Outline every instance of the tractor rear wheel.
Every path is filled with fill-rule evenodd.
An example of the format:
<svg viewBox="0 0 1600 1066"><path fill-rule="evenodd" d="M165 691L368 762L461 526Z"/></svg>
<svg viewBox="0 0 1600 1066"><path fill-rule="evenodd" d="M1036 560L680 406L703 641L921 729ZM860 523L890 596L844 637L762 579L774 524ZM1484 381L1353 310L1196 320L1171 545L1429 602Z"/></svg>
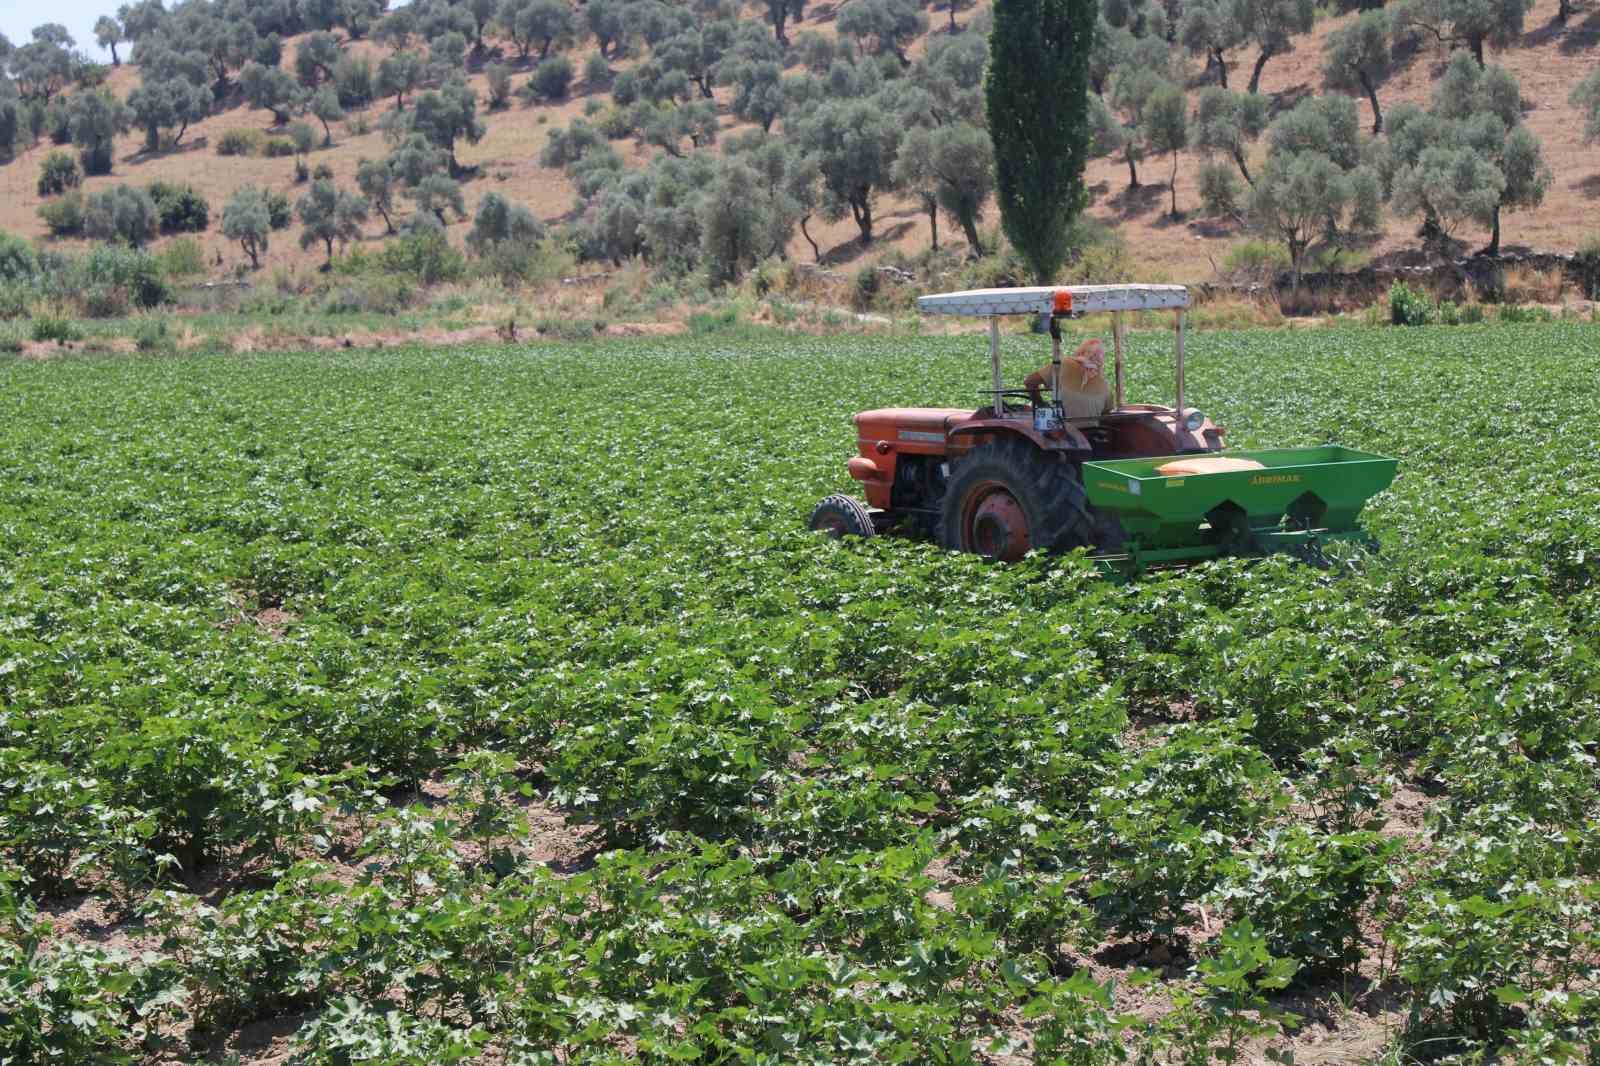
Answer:
<svg viewBox="0 0 1600 1066"><path fill-rule="evenodd" d="M1018 560L1031 548L1062 551L1093 545L1093 524L1080 478L1073 466L1018 439L982 445L957 462L944 496L940 519L940 541L946 548L974 552L986 558L1009 562Z"/></svg>
<svg viewBox="0 0 1600 1066"><path fill-rule="evenodd" d="M836 539L846 535L869 537L875 535L875 527L870 513L864 505L853 497L841 494L835 494L824 498L813 510L808 525L809 529L826 533Z"/></svg>

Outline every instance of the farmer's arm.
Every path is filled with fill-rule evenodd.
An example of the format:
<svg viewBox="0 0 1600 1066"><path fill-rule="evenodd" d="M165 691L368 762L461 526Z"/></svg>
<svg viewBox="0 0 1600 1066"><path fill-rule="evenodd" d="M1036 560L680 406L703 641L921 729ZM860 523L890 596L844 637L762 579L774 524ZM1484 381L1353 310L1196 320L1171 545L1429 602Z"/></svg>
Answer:
<svg viewBox="0 0 1600 1066"><path fill-rule="evenodd" d="M1048 364L1028 376L1024 381L1023 386L1029 393L1034 405L1038 407L1042 402L1042 392L1050 387L1051 379L1052 365Z"/></svg>

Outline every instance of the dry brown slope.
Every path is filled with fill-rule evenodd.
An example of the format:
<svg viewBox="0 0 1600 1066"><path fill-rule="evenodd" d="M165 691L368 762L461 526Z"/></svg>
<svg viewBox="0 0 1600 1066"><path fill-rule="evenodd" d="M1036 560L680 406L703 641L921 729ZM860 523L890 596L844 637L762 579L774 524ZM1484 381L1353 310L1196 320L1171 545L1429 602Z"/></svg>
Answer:
<svg viewBox="0 0 1600 1066"><path fill-rule="evenodd" d="M1541 208L1506 216L1506 246L1564 250L1600 229L1600 150L1581 141L1581 120L1566 101L1571 88L1600 61L1600 13L1581 13L1564 31L1552 25L1557 0L1535 0L1521 45L1490 56L1517 74L1529 104L1528 123L1542 139L1556 178ZM1179 207L1192 215L1176 224L1166 217L1168 160L1151 160L1140 172L1148 185L1135 196L1126 194L1127 168L1104 159L1091 163L1086 177L1097 194L1090 213L1117 226L1141 270L1150 277L1186 281L1207 279L1239 235L1237 228L1194 220L1196 157L1180 152L1177 185ZM225 131L239 127L268 128L270 114L239 106L209 118L185 135L185 150L145 158L136 133L119 140L115 174L86 182L90 191L120 182L180 181L193 183L213 202L213 229L200 237L209 259L231 269L244 258L216 229L223 202L237 187L251 182L298 195L292 159L218 157L214 146ZM485 116L488 132L481 142L458 150L462 162L479 167L479 176L465 185L469 211L488 190L498 190L553 222L569 215L574 190L559 172L539 166L537 156L549 130L581 114L589 98L606 96L579 83L572 98L558 105L512 108ZM811 225L812 232L837 261L874 258L893 250L913 254L928 247L927 222L910 201L886 195L878 205L880 239L865 253L854 244L855 229L848 220ZM1285 105L1307 93L1320 91L1321 46L1328 33L1352 17L1322 20L1291 55L1276 58L1266 66L1262 87ZM0 169L0 228L33 236L44 235L35 185L39 164L51 146L41 145ZM374 131L359 136L338 130L335 147L314 153L313 162L329 164L340 181L352 184L358 160L388 151L376 124L389 105L383 101L362 113ZM1423 53L1380 94L1385 109L1403 100L1425 104L1446 56L1438 50ZM306 270L320 260L316 249L300 250L294 229L275 235L267 265ZM1414 220L1392 218L1374 253L1414 247ZM834 4L814 5L802 28L832 33ZM124 95L137 81L137 71L125 66L112 73L111 86ZM617 146L634 166L646 161L650 151L622 141ZM810 247L797 234L789 250L798 260L810 259ZM741 127L726 111L726 91L720 91L725 134ZM367 226L366 241L381 240L384 226L376 217ZM486 79L480 71L470 79L485 99ZM580 70L589 48L572 53ZM932 20L936 34L945 21L937 10ZM1238 58L1246 71L1253 56L1246 51ZM976 12L964 12L959 21L966 24ZM960 239L941 226L945 239Z"/></svg>

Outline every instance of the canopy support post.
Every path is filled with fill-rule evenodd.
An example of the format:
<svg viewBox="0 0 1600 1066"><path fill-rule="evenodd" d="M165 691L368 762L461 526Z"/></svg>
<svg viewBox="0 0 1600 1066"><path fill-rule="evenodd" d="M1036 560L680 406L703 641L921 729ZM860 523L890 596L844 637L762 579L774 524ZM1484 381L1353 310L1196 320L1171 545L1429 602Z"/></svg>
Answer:
<svg viewBox="0 0 1600 1066"><path fill-rule="evenodd" d="M999 316L991 315L989 321L989 332L993 395L993 412L995 417L1004 417L1003 384L1000 356L1000 345Z"/></svg>
<svg viewBox="0 0 1600 1066"><path fill-rule="evenodd" d="M1177 414L1175 427L1175 436L1181 449L1183 445L1182 436L1185 430L1185 335L1186 319L1185 310L1181 307L1176 310L1176 364Z"/></svg>
<svg viewBox="0 0 1600 1066"><path fill-rule="evenodd" d="M1121 311L1112 312L1112 326L1114 353L1115 387L1115 409L1120 410L1125 404L1124 386L1124 317Z"/></svg>
<svg viewBox="0 0 1600 1066"><path fill-rule="evenodd" d="M1052 317L1050 331L1052 351L1051 365L1052 369L1051 394L1052 404L1058 406L1062 403L1061 374L1061 353L1062 349L1060 328L1058 322Z"/></svg>

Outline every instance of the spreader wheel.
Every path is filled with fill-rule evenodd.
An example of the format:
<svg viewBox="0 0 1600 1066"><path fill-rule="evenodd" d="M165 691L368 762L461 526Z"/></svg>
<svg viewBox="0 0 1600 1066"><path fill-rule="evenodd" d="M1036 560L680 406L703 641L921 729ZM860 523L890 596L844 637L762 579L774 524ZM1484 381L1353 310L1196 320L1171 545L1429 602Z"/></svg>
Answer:
<svg viewBox="0 0 1600 1066"><path fill-rule="evenodd" d="M973 552L991 560L1016 561L1033 547L1059 552L1092 545L1095 533L1081 482L1072 466L1018 439L982 445L958 462L945 494L940 519L940 542L948 548Z"/></svg>
<svg viewBox="0 0 1600 1066"><path fill-rule="evenodd" d="M824 532L836 539L845 535L869 537L874 535L876 530L869 511L862 503L853 497L841 494L826 496L814 509L809 520L809 529Z"/></svg>

